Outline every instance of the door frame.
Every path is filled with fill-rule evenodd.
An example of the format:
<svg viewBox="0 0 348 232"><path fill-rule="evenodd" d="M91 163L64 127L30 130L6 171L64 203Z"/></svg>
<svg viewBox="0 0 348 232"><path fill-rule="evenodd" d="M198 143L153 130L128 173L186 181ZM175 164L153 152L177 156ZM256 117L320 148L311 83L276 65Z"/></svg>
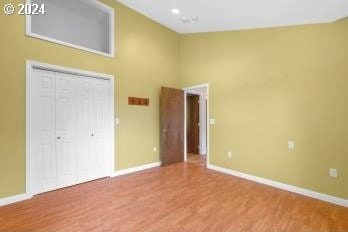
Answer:
<svg viewBox="0 0 348 232"><path fill-rule="evenodd" d="M30 134L30 106L30 95L31 87L30 85L33 74L34 69L38 69L55 72L84 76L91 78L96 78L108 80L110 81L110 113L109 128L108 145L110 148L110 154L108 154L108 162L110 162L108 176L113 176L115 168L115 139L116 135L114 119L115 117L115 109L114 102L116 101L114 92L115 87L114 85L115 81L115 77L112 75L72 68L44 63L31 60L27 60L26 63L26 155L26 194L32 195L33 192L31 187L32 183L31 172L31 160L30 147L31 141Z"/></svg>
<svg viewBox="0 0 348 232"><path fill-rule="evenodd" d="M209 110L210 106L209 99L209 85L210 84L206 83L205 84L201 84L187 87L183 88L184 92L184 122L184 132L185 130L184 137L184 157L185 163L187 160L187 109L187 95L190 94L195 94L200 96L200 113L201 111L201 103L203 98L204 100L204 97L201 91L197 91L198 89L200 90L204 88L205 88L206 92L206 98L207 102L206 113L206 152L207 166L210 162L209 147L210 136L209 130L210 132L209 123ZM201 145L202 131L200 126L200 149L199 149L201 152ZM200 124L201 122L201 115L200 117Z"/></svg>

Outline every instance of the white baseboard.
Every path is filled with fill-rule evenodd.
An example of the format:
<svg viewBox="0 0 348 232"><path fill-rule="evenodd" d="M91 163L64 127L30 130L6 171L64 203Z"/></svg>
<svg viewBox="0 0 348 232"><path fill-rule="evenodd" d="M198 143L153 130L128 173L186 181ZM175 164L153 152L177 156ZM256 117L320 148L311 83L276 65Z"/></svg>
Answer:
<svg viewBox="0 0 348 232"><path fill-rule="evenodd" d="M27 200L33 197L32 195L28 194L18 194L20 195L16 195L4 198L0 198L0 207L3 206L11 204L22 201Z"/></svg>
<svg viewBox="0 0 348 232"><path fill-rule="evenodd" d="M154 162L156 163L152 163L144 165L131 168L123 170L117 171L115 171L111 177L114 177L129 174L136 172L141 171L152 168L156 167L161 166L161 162Z"/></svg>
<svg viewBox="0 0 348 232"><path fill-rule="evenodd" d="M213 170L235 176L253 181L270 186L299 194L313 198L332 203L341 206L348 207L348 200L346 199L336 197L306 189L291 185L286 184L279 182L263 178L240 172L217 166L209 164L208 163L207 168ZM161 164L160 162L156 162L148 164L127 169L114 172L113 177L129 174L140 171L160 166ZM28 194L21 194L17 195L4 198L0 198L0 207L22 201L27 200L33 197L32 195Z"/></svg>
<svg viewBox="0 0 348 232"><path fill-rule="evenodd" d="M128 174L156 167L161 166L161 162L154 162L156 163L152 163L144 165L131 168L114 172L112 176L111 174L111 177L114 177ZM27 194L18 194L20 195L16 195L4 198L0 198L0 207L3 206L18 202L22 201L27 200L33 197L33 195Z"/></svg>
<svg viewBox="0 0 348 232"><path fill-rule="evenodd" d="M207 168L213 170L227 174L235 176L256 182L277 188L295 193L313 198L332 203L338 205L346 207L348 207L348 200L346 199L336 197L317 192L310 190L291 185L286 184L279 182L267 179L236 171L209 164L208 163Z"/></svg>

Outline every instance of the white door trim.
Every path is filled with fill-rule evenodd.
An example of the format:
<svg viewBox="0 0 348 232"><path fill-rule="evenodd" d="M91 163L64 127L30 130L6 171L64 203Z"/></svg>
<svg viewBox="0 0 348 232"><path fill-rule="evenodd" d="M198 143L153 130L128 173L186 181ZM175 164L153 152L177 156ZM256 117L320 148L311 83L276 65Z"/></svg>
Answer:
<svg viewBox="0 0 348 232"><path fill-rule="evenodd" d="M202 99L201 92L202 91L196 92L198 88L199 89L205 88L206 90L207 109L206 110L207 117L206 124L206 135L207 137L206 142L207 146L206 151L207 155L207 165L210 163L209 148L210 135L209 130L210 132L209 125L209 114L210 116L209 109L209 104L210 106L209 99L209 83L204 83L206 84L202 84L183 88L184 92L184 160L187 161L187 137L186 133L187 129L187 122L186 124L187 116L187 94L191 93L198 94L200 95L200 99ZM201 136L201 128L200 130L200 138Z"/></svg>
<svg viewBox="0 0 348 232"><path fill-rule="evenodd" d="M114 120L115 110L114 103L115 99L114 90L114 85L115 77L112 75L105 74L88 71L72 68L49 64L39 62L30 60L27 60L26 63L26 194L32 195L31 180L31 169L30 156L31 158L30 149L30 107L30 79L32 78L34 69L41 69L43 70L71 74L95 78L110 80L111 89L110 94L110 106L111 116L110 114L109 138L110 154L108 155L110 164L109 167L109 176L113 176L115 168L115 129Z"/></svg>

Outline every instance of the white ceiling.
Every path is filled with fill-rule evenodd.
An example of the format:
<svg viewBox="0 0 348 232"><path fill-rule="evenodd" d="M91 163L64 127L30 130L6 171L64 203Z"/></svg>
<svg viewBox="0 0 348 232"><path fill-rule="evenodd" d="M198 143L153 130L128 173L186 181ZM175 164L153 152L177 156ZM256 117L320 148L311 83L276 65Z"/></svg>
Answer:
<svg viewBox="0 0 348 232"><path fill-rule="evenodd" d="M239 30L245 29L274 27L281 26L331 22L348 16L348 0L214 0L118 0L118 1L131 8L164 25L180 33L190 33L220 31ZM188 23L182 22L182 17L194 18L198 16L198 20L192 20ZM172 8L177 8L181 11L179 15L174 15L171 11Z"/></svg>

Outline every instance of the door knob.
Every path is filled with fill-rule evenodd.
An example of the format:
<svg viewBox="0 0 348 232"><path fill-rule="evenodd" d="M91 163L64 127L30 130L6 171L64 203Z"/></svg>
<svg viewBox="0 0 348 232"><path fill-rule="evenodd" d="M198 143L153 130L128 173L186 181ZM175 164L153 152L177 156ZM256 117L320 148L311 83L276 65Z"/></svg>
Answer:
<svg viewBox="0 0 348 232"><path fill-rule="evenodd" d="M62 137L57 137L58 140L62 139L60 138Z"/></svg>
<svg viewBox="0 0 348 232"><path fill-rule="evenodd" d="M161 132L168 132L168 130L161 130Z"/></svg>
<svg viewBox="0 0 348 232"><path fill-rule="evenodd" d="M91 135L93 138L94 134L94 133L92 133Z"/></svg>

